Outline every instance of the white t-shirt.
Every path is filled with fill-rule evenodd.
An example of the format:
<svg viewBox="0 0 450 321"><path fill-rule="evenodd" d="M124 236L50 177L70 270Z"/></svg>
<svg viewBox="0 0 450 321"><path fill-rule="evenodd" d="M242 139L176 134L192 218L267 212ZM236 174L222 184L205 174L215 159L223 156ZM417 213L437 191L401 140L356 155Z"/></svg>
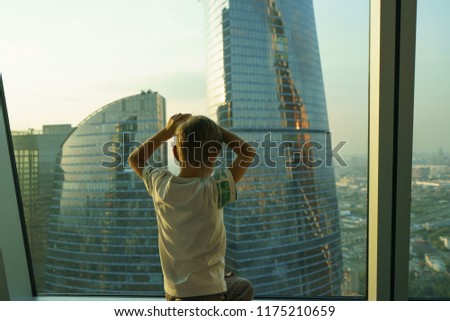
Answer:
<svg viewBox="0 0 450 321"><path fill-rule="evenodd" d="M146 165L142 174L143 179L149 193L153 197L158 225L158 241L161 264L164 276L164 288L166 293L172 296L183 297L198 296L225 292L227 288L224 279L224 274L226 243L226 235L223 218L223 205L236 200L236 188L231 172L227 169L222 169L207 178L186 178L175 176L165 168L154 168Z"/></svg>

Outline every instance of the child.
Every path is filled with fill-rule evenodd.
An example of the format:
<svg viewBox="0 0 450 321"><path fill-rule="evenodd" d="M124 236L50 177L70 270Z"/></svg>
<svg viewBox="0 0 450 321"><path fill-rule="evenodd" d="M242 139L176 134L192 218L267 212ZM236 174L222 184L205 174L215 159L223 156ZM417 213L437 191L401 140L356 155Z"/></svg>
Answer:
<svg viewBox="0 0 450 321"><path fill-rule="evenodd" d="M149 193L153 197L158 223L158 240L161 264L164 276L164 287L167 300L251 300L253 296L253 287L249 281L230 274L224 275L226 243L226 235L223 218L223 206L236 200L236 184L243 176L253 161L255 154L255 149L236 135L221 127L205 116L192 116L188 114L177 114L172 116L165 127L145 142L128 157L129 164L137 174L143 179ZM146 164L149 158L163 143L176 135L177 144L173 148L174 157L180 162L180 172L177 177L165 168L155 168ZM215 161L221 150L222 142L228 145L237 154L231 168L223 168L213 174Z"/></svg>

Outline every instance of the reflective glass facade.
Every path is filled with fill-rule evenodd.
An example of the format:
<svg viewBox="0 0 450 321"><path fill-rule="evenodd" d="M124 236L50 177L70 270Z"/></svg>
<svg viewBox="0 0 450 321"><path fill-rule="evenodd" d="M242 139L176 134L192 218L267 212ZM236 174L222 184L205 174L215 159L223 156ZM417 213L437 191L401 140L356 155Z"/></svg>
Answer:
<svg viewBox="0 0 450 321"><path fill-rule="evenodd" d="M258 145L259 156L254 165L239 185L239 201L225 209L228 241L227 258L227 268L253 281L256 295L309 296L325 296L340 295L342 278L342 261L339 220L335 186L334 171L331 165L331 147L328 133L329 129L322 76L313 5L311 0L254 0L250 1L230 0L204 0L207 28L207 94L209 115L244 138Z"/></svg>
<svg viewBox="0 0 450 321"><path fill-rule="evenodd" d="M157 93L149 91L137 95L118 100L100 109L85 119L72 133L62 145L55 172L53 200L50 217L44 293L131 294L162 294L162 278L157 247L157 229L153 206L143 183L127 164L127 158L132 150L165 125L165 99ZM154 156L151 160L156 165L167 166L167 152L164 146Z"/></svg>
<svg viewBox="0 0 450 321"><path fill-rule="evenodd" d="M71 125L66 124L64 125L44 125L42 130L36 130L16 131L12 132L15 158L19 180L25 219L28 229L27 235L33 262L33 269L37 290L42 292L44 282L45 262L49 221L48 222L52 196L53 179L56 157L60 149L62 142L66 139L73 129Z"/></svg>

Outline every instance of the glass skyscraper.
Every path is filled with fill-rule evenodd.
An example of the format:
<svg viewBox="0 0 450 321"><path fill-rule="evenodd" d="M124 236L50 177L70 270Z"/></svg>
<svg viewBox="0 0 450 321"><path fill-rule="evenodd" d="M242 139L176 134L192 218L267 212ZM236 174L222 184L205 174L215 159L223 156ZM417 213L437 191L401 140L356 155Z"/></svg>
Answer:
<svg viewBox="0 0 450 321"><path fill-rule="evenodd" d="M53 177L55 166L56 157L60 149L62 142L66 139L73 129L70 124L64 124L60 125L44 125L42 130L37 130L31 129L23 131L12 131L12 137L13 141L15 158L20 186L23 207L25 219L28 227L28 239L33 261L33 269L37 290L40 291L43 289L49 218L48 214L50 210L52 195Z"/></svg>
<svg viewBox="0 0 450 321"><path fill-rule="evenodd" d="M165 126L165 99L159 93L148 91L116 101L96 111L79 124L62 145L55 170L53 204L51 209L45 277L45 288L43 292L51 293L128 294L163 294L162 277L157 246L157 227L153 205L143 183L127 165L127 158L134 148ZM167 166L167 149L163 146L151 159L155 166Z"/></svg>
<svg viewBox="0 0 450 321"><path fill-rule="evenodd" d="M329 129L313 5L311 0L204 0L207 35L207 98L209 115L244 138L259 145L259 158L239 186L238 202L225 208L228 241L227 268L253 281L256 295L277 296L339 296L342 279L342 258L340 240L340 230L333 168L331 166L331 148L328 135Z"/></svg>

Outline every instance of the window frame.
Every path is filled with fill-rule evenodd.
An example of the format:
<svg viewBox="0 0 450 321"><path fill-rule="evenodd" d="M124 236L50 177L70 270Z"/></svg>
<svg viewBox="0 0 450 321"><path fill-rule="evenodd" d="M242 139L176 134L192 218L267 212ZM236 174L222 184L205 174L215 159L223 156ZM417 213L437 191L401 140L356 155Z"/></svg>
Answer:
<svg viewBox="0 0 450 321"><path fill-rule="evenodd" d="M370 29L369 122L368 231L368 300L408 300L410 215L414 95L414 83L417 0L371 0Z"/></svg>
<svg viewBox="0 0 450 321"><path fill-rule="evenodd" d="M370 0L369 100L369 143L367 264L367 300L408 300L409 240L413 125L416 24L417 0ZM2 213L0 217L0 279L5 278L7 282L0 284L0 299L23 300L44 299L36 291L21 199L4 94L2 93L1 102L2 116L0 120L0 159L3 166L0 176ZM62 295L51 298L71 299ZM351 300L352 298L339 297L335 299ZM118 299L106 296L101 299Z"/></svg>
<svg viewBox="0 0 450 321"><path fill-rule="evenodd" d="M15 160L10 127L7 114L5 92L1 90L0 95L0 101L2 116L0 119L0 155L0 162L2 166L0 173L0 185L2 186L0 196L0 202L2 209L0 217L0 280L4 279L6 282L0 282L0 300L26 300L37 296L31 259L31 254L28 242L27 231L25 225L25 221L18 177ZM2 75L0 73L0 89L4 88L3 85Z"/></svg>

